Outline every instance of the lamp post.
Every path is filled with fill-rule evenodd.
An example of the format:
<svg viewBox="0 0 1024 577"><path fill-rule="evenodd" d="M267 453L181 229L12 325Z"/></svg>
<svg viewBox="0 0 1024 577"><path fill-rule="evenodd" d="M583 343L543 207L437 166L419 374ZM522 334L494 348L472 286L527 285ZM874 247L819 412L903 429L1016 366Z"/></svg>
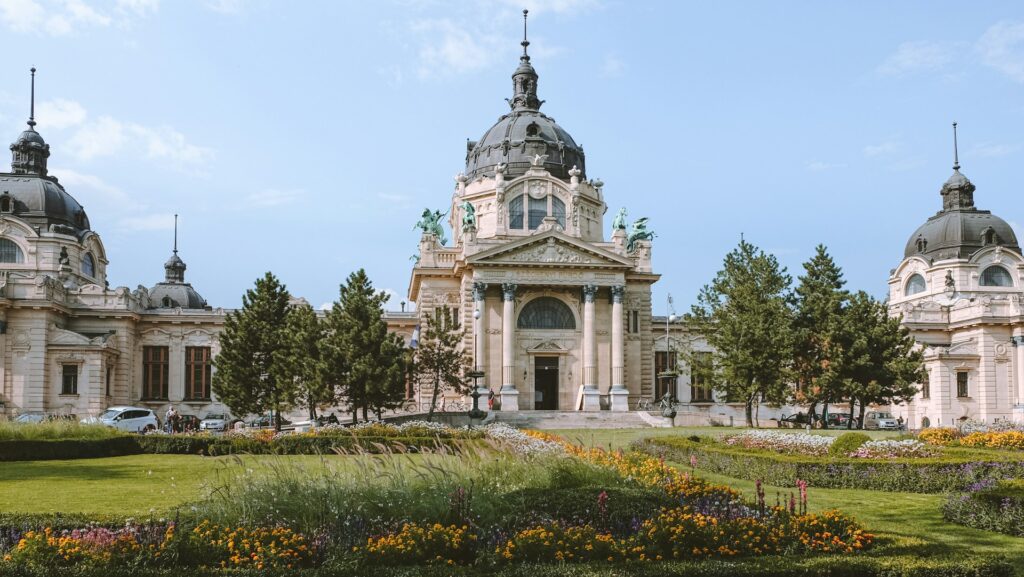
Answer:
<svg viewBox="0 0 1024 577"><path fill-rule="evenodd" d="M666 340L665 363L665 370L658 376L664 379L665 387L665 391L661 401L663 417L675 420L676 412L674 405L675 397L673 389L673 380L679 375L674 367L670 365L672 349L672 344L670 334L670 323L676 322L678 318L675 313L671 293L667 297L667 303L665 331Z"/></svg>
<svg viewBox="0 0 1024 577"><path fill-rule="evenodd" d="M477 383L478 379L484 377L484 372L480 370L474 370L467 373L467 376L473 379L473 387L471 395L473 402L472 408L468 413L470 421L469 425L472 426L472 421L475 419L481 419L485 417L487 413L480 409L478 403L479 403L480 393Z"/></svg>

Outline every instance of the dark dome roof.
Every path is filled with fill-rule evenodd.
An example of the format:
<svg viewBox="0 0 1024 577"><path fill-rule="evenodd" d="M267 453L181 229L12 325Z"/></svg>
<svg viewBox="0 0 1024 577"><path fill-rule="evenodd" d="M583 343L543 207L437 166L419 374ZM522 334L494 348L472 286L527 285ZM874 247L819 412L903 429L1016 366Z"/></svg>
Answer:
<svg viewBox="0 0 1024 577"><path fill-rule="evenodd" d="M14 143L16 145L26 143L39 145L41 147L46 145L45 141L39 133L33 129L29 129L22 132Z"/></svg>
<svg viewBox="0 0 1024 577"><path fill-rule="evenodd" d="M22 174L0 173L0 199L9 194L11 201L11 213L45 230L75 234L80 234L90 229L89 220L82 206L69 194L62 187L55 178L30 174Z"/></svg>
<svg viewBox="0 0 1024 577"><path fill-rule="evenodd" d="M547 156L543 167L554 175L564 179L570 178L568 172L574 166L583 171L580 178L585 178L585 160L583 150L564 129L551 118L536 110L522 109L503 116L476 142L468 142L465 174L471 179L482 175L493 176L496 165L506 163L505 177L512 178L526 173L536 155Z"/></svg>
<svg viewBox="0 0 1024 577"><path fill-rule="evenodd" d="M960 171L957 164L952 175L939 191L943 198L943 209L930 218L911 235L905 247L905 257L919 255L932 260L939 260L955 258L968 258L977 251L987 246L1001 246L1020 252L1016 236L1009 224L989 211L976 209L973 197L975 186Z"/></svg>
<svg viewBox="0 0 1024 577"><path fill-rule="evenodd" d="M205 299L188 283L173 283L163 282L155 285L150 291L150 309L165 309L181 307L183 309L205 309L209 308Z"/></svg>

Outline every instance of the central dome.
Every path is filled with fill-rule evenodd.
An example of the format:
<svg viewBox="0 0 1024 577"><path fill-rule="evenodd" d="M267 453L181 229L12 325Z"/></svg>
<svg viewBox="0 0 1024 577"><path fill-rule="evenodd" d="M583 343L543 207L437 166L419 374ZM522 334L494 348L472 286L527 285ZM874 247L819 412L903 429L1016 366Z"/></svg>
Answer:
<svg viewBox="0 0 1024 577"><path fill-rule="evenodd" d="M467 141L466 176L472 179L485 176L494 176L496 166L504 164L506 177L513 178L525 174L538 156L543 158L542 166L554 176L568 180L570 176L569 171L576 167L580 172L579 176L585 180L585 159L582 146L578 145L569 134L552 119L538 110L544 102L537 97L537 74L530 62L524 28L523 52L518 66L512 75L513 85L513 98L508 101L513 111L501 117L478 141Z"/></svg>

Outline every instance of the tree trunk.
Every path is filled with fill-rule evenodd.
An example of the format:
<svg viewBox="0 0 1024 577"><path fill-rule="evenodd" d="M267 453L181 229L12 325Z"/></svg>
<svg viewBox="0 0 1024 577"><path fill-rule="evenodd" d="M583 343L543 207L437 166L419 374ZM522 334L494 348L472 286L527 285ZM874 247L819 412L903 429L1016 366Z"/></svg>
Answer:
<svg viewBox="0 0 1024 577"><path fill-rule="evenodd" d="M855 409L855 400L851 395L850 401L850 405L849 418L847 428L848 430L852 430L853 428Z"/></svg>
<svg viewBox="0 0 1024 577"><path fill-rule="evenodd" d="M859 412L859 424L858 428L863 430L864 426L864 416L866 408L866 400L862 399L860 403Z"/></svg>
<svg viewBox="0 0 1024 577"><path fill-rule="evenodd" d="M435 373L435 379L432 393L430 409L429 409L427 418L427 422L432 422L433 415L435 410L436 403L439 392L440 384L440 377L439 373Z"/></svg>
<svg viewBox="0 0 1024 577"><path fill-rule="evenodd" d="M753 402L752 398L748 398L745 405L745 418L746 426L753 428Z"/></svg>
<svg viewBox="0 0 1024 577"><path fill-rule="evenodd" d="M829 402L826 398L823 404L822 418L821 421L822 425L822 429L826 430L829 428L828 421L828 408Z"/></svg>
<svg viewBox="0 0 1024 577"><path fill-rule="evenodd" d="M815 413L817 406L817 402L815 401L809 405L808 411L809 421L813 429L814 426L815 418Z"/></svg>
<svg viewBox="0 0 1024 577"><path fill-rule="evenodd" d="M280 432L281 428L280 414L279 405L277 398L277 393L276 388L272 394L272 408L274 415L274 426L275 432Z"/></svg>
<svg viewBox="0 0 1024 577"><path fill-rule="evenodd" d="M366 403L364 403L362 407L363 420L365 421L369 421L368 416L368 409L366 405Z"/></svg>

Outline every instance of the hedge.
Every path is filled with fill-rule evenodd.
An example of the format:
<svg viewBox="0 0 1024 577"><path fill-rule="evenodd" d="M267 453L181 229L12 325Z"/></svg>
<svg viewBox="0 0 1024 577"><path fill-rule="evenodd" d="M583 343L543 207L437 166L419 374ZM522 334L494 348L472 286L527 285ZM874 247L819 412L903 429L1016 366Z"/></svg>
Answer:
<svg viewBox="0 0 1024 577"><path fill-rule="evenodd" d="M231 576L238 577L294 576L299 577L348 577L354 575L365 577L619 577L627 576L648 577L1013 577L1014 567L1003 558L965 556L921 559L917 556L901 556L884 557L763 557L742 561L658 562L642 564L564 564L518 565L499 568L487 567L450 567L444 566L422 567L340 566L276 572L264 570L220 571L213 569L189 569L188 576L203 577ZM11 577L181 577L181 569L151 569L131 568L98 570L81 567L54 569L36 569L0 563L0 574Z"/></svg>
<svg viewBox="0 0 1024 577"><path fill-rule="evenodd" d="M1024 537L1024 479L1011 482L1005 481L998 484L980 483L976 486L971 487L966 491L952 494L943 506L943 517L949 521L979 529L999 532L1015 536Z"/></svg>
<svg viewBox="0 0 1024 577"><path fill-rule="evenodd" d="M812 486L824 488L846 488L919 493L941 493L958 490L984 479L1008 479L1024 477L1024 459L978 451L948 451L945 456L934 458L881 460L789 455L732 447L704 438L666 437L639 441L634 446L641 451L679 463L689 463L691 455L696 457L700 469L732 477L762 482L777 486L793 486L798 479L806 481Z"/></svg>
<svg viewBox="0 0 1024 577"><path fill-rule="evenodd" d="M336 450L349 451L357 449L367 452L378 452L389 450L414 452L426 448L433 449L441 446L454 447L475 441L434 437L357 437L349 435L298 435L279 437L269 442L243 437L168 435L138 435L96 440L50 440L34 441L22 440L0 441L0 461L22 461L111 457L138 454L194 454L211 456L234 454L279 454L284 455L332 453Z"/></svg>

